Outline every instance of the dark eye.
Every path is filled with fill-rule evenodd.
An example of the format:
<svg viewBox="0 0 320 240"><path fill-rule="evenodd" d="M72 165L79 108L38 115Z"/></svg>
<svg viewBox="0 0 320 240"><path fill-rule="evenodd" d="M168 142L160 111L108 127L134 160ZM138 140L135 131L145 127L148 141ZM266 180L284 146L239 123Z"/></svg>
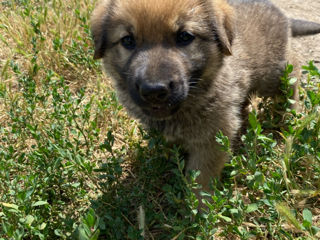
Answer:
<svg viewBox="0 0 320 240"><path fill-rule="evenodd" d="M133 50L136 46L136 43L134 37L130 35L126 36L121 39L121 42L122 46L129 50Z"/></svg>
<svg viewBox="0 0 320 240"><path fill-rule="evenodd" d="M183 32L179 32L177 36L177 44L181 46L186 46L190 44L195 38L195 36L188 32L184 31Z"/></svg>

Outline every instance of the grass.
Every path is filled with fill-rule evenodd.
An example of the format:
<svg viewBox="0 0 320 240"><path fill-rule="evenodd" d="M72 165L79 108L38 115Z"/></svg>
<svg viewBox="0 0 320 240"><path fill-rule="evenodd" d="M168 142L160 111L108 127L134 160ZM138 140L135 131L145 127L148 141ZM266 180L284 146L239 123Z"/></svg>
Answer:
<svg viewBox="0 0 320 240"><path fill-rule="evenodd" d="M190 180L183 175L184 158L178 146L169 146L158 133L144 131L136 122L128 118L111 87L109 80L102 74L100 63L94 60L89 27L89 17L96 0L58 1L52 0L9 0L0 2L0 225L0 239L157 239L204 239L320 239L320 209L319 205L320 165L319 115L320 93L319 89L320 71L310 62L304 69L306 79L301 90L302 113L297 113L289 109L290 86L295 81L287 76L293 70L288 66L287 73L283 78L284 98L279 100L281 104L268 101L261 103L249 115L247 132L242 137L241 146L233 154L228 147L228 140L221 133L217 137L225 151L230 151L231 158L224 171L222 182L213 185L213 194L203 193L207 209L200 214L197 209L198 201L192 192L192 188L199 188L195 181L199 173L193 172Z"/></svg>

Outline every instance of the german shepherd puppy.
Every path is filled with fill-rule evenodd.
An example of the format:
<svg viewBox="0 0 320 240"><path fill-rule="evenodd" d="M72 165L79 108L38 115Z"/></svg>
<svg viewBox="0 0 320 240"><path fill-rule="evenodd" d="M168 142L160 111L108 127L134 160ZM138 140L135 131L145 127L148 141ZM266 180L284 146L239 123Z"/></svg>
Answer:
<svg viewBox="0 0 320 240"><path fill-rule="evenodd" d="M261 96L274 96L279 94L280 79L287 63L294 60L290 52L290 36L314 34L320 32L320 24L298 20L289 19L268 0L104 0L96 8L92 17L92 30L95 48L95 59L102 58L105 70L112 79L120 100L130 114L141 121L146 127L158 129L171 141L181 144L189 155L186 170L200 170L199 183L208 190L210 178L219 176L228 157L216 141L216 134L220 131L229 138L230 142L234 141L241 125L240 113L249 95L254 92Z"/></svg>

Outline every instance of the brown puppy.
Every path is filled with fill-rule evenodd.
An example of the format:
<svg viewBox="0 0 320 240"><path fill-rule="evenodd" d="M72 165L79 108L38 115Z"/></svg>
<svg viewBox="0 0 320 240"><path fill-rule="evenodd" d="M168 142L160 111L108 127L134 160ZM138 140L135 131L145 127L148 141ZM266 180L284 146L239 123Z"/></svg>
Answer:
<svg viewBox="0 0 320 240"><path fill-rule="evenodd" d="M275 7L268 1L233 0L228 2L223 0L105 0L94 11L92 19L92 30L95 46L95 58L102 58L105 69L112 79L120 100L130 113L148 127L158 129L170 140L181 144L190 153L186 171L196 169L202 171L198 180L206 190L209 184L210 177L218 177L228 157L215 140L217 132L221 130L232 143L241 125L240 111L248 95L255 91L262 96L273 96L279 92L280 77L287 63L291 58L289 51L289 38L291 31L299 35L320 32L320 25L314 24L312 28L301 33L299 26L289 27L295 22L289 20Z"/></svg>

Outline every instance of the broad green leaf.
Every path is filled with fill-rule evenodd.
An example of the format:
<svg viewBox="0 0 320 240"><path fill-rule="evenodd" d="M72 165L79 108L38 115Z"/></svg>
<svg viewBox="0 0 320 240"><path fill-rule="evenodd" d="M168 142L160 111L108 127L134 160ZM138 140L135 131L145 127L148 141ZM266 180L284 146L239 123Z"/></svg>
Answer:
<svg viewBox="0 0 320 240"><path fill-rule="evenodd" d="M18 206L14 204L7 203L1 202L1 205L5 206L3 207L11 208L17 210L18 210L19 206Z"/></svg>
<svg viewBox="0 0 320 240"><path fill-rule="evenodd" d="M290 78L289 81L289 85L293 85L297 82L297 78Z"/></svg>
<svg viewBox="0 0 320 240"><path fill-rule="evenodd" d="M226 221L226 222L230 222L233 220L230 218L222 215L218 215L219 217L220 218Z"/></svg>
<svg viewBox="0 0 320 240"><path fill-rule="evenodd" d="M31 215L29 215L25 218L25 222L27 225L31 225L33 223L34 219L35 218Z"/></svg>
<svg viewBox="0 0 320 240"><path fill-rule="evenodd" d="M248 213L258 210L258 205L255 203L251 203L253 204L249 204L247 207L246 212Z"/></svg>
<svg viewBox="0 0 320 240"><path fill-rule="evenodd" d="M37 201L36 203L32 204L32 207L44 205L48 204L48 202L46 201Z"/></svg>
<svg viewBox="0 0 320 240"><path fill-rule="evenodd" d="M45 229L45 228L47 224L46 223L42 223L39 228L39 230L41 230Z"/></svg>
<svg viewBox="0 0 320 240"><path fill-rule="evenodd" d="M303 212L303 219L311 224L312 222L312 214L310 210L308 209L304 209Z"/></svg>
<svg viewBox="0 0 320 240"><path fill-rule="evenodd" d="M233 214L238 214L239 212L239 210L235 208L231 209L230 208L230 213Z"/></svg>

